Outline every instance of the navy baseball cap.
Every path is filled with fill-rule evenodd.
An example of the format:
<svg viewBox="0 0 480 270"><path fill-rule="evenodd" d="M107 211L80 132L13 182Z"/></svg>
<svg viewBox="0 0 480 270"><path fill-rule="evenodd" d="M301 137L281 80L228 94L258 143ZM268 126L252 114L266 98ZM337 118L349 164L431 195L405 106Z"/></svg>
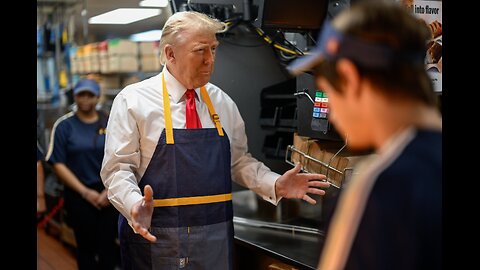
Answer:
<svg viewBox="0 0 480 270"><path fill-rule="evenodd" d="M74 95L78 94L78 93L86 91L90 92L96 96L99 96L100 92L100 87L96 81L91 79L82 79L76 84L73 91Z"/></svg>
<svg viewBox="0 0 480 270"><path fill-rule="evenodd" d="M389 66L395 61L409 61L413 64L423 64L425 55L425 52L399 52L388 46L377 42L370 41L354 36L342 33L334 28L330 21L325 21L319 34L316 45L309 53L293 61L287 66L287 70L293 75L298 75L303 72L310 70L325 60L336 60L340 58L347 58L351 60L355 63L363 67L370 68L385 68Z"/></svg>

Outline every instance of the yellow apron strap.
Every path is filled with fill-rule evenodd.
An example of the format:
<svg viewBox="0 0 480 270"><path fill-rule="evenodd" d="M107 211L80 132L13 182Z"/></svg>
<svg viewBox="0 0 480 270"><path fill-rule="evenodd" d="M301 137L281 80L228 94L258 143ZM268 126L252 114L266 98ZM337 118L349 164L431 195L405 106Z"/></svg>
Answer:
<svg viewBox="0 0 480 270"><path fill-rule="evenodd" d="M164 78L164 74L162 71L162 77L163 97L164 116L166 135L166 144L174 144L173 132L171 114L170 105L170 101L166 86L166 83Z"/></svg>
<svg viewBox="0 0 480 270"><path fill-rule="evenodd" d="M164 77L164 73L162 71L163 100L164 110L164 115L166 135L166 144L174 144L173 131L169 98ZM208 108L211 117L217 129L219 136L224 136L223 130L220 121L219 117L216 113L208 94L204 85L201 89L201 95L203 100L206 104Z"/></svg>
<svg viewBox="0 0 480 270"><path fill-rule="evenodd" d="M154 207L180 206L187 205L191 205L204 204L221 202L230 201L232 200L232 193L227 193L229 194L224 194L204 196L186 197L181 198L159 199L154 199Z"/></svg>
<svg viewBox="0 0 480 270"><path fill-rule="evenodd" d="M218 114L217 115L210 99L205 87L204 85L202 88L201 86L201 95L203 100L206 104L208 108L210 115L217 129L219 136L224 136L223 130L220 121Z"/></svg>

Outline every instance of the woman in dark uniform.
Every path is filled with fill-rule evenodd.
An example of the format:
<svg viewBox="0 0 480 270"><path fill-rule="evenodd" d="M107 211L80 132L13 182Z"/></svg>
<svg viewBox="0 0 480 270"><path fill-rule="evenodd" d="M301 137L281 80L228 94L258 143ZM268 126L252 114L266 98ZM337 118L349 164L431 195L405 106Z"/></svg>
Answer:
<svg viewBox="0 0 480 270"><path fill-rule="evenodd" d="M107 115L96 109L100 91L99 85L93 80L83 79L78 82L74 89L74 97L77 107L76 111L68 113L57 120L53 128L49 147L46 159L52 166L59 179L65 184L64 195L67 222L72 228L74 232L77 246L77 260L79 269L114 269L119 261L119 248L116 243L117 231L116 227L118 216L118 212L109 202L99 174L104 153L104 149Z"/></svg>

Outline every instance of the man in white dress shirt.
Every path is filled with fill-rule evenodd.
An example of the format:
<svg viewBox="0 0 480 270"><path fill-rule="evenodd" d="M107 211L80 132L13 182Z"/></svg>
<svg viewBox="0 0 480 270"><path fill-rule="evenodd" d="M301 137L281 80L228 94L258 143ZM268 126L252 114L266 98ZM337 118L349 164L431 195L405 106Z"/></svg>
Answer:
<svg viewBox="0 0 480 270"><path fill-rule="evenodd" d="M293 198L302 199L312 204L317 202L307 194L323 195L328 185L324 175L300 173L300 164L282 175L275 173L248 153L244 122L234 101L218 87L208 82L214 69L215 51L219 43L214 35L225 30L225 24L210 18L204 14L189 11L175 13L166 21L160 42L161 60L165 67L159 75L125 87L116 97L113 103L107 129L105 153L101 174L111 202L120 212L119 235L124 269L177 269L187 267L191 269L232 269L233 224L231 179L248 188L276 206L281 198ZM188 129L188 106L196 107L200 127ZM188 92L193 92L191 102L186 101Z"/></svg>

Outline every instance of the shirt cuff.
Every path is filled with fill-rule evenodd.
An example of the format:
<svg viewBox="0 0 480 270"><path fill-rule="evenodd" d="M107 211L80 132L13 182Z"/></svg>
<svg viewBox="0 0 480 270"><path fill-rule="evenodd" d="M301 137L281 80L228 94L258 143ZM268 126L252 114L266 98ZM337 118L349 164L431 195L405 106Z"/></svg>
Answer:
<svg viewBox="0 0 480 270"><path fill-rule="evenodd" d="M263 176L261 189L262 191L262 198L276 206L278 204L282 197L277 198L275 190L275 184L280 175L274 172L268 172Z"/></svg>

